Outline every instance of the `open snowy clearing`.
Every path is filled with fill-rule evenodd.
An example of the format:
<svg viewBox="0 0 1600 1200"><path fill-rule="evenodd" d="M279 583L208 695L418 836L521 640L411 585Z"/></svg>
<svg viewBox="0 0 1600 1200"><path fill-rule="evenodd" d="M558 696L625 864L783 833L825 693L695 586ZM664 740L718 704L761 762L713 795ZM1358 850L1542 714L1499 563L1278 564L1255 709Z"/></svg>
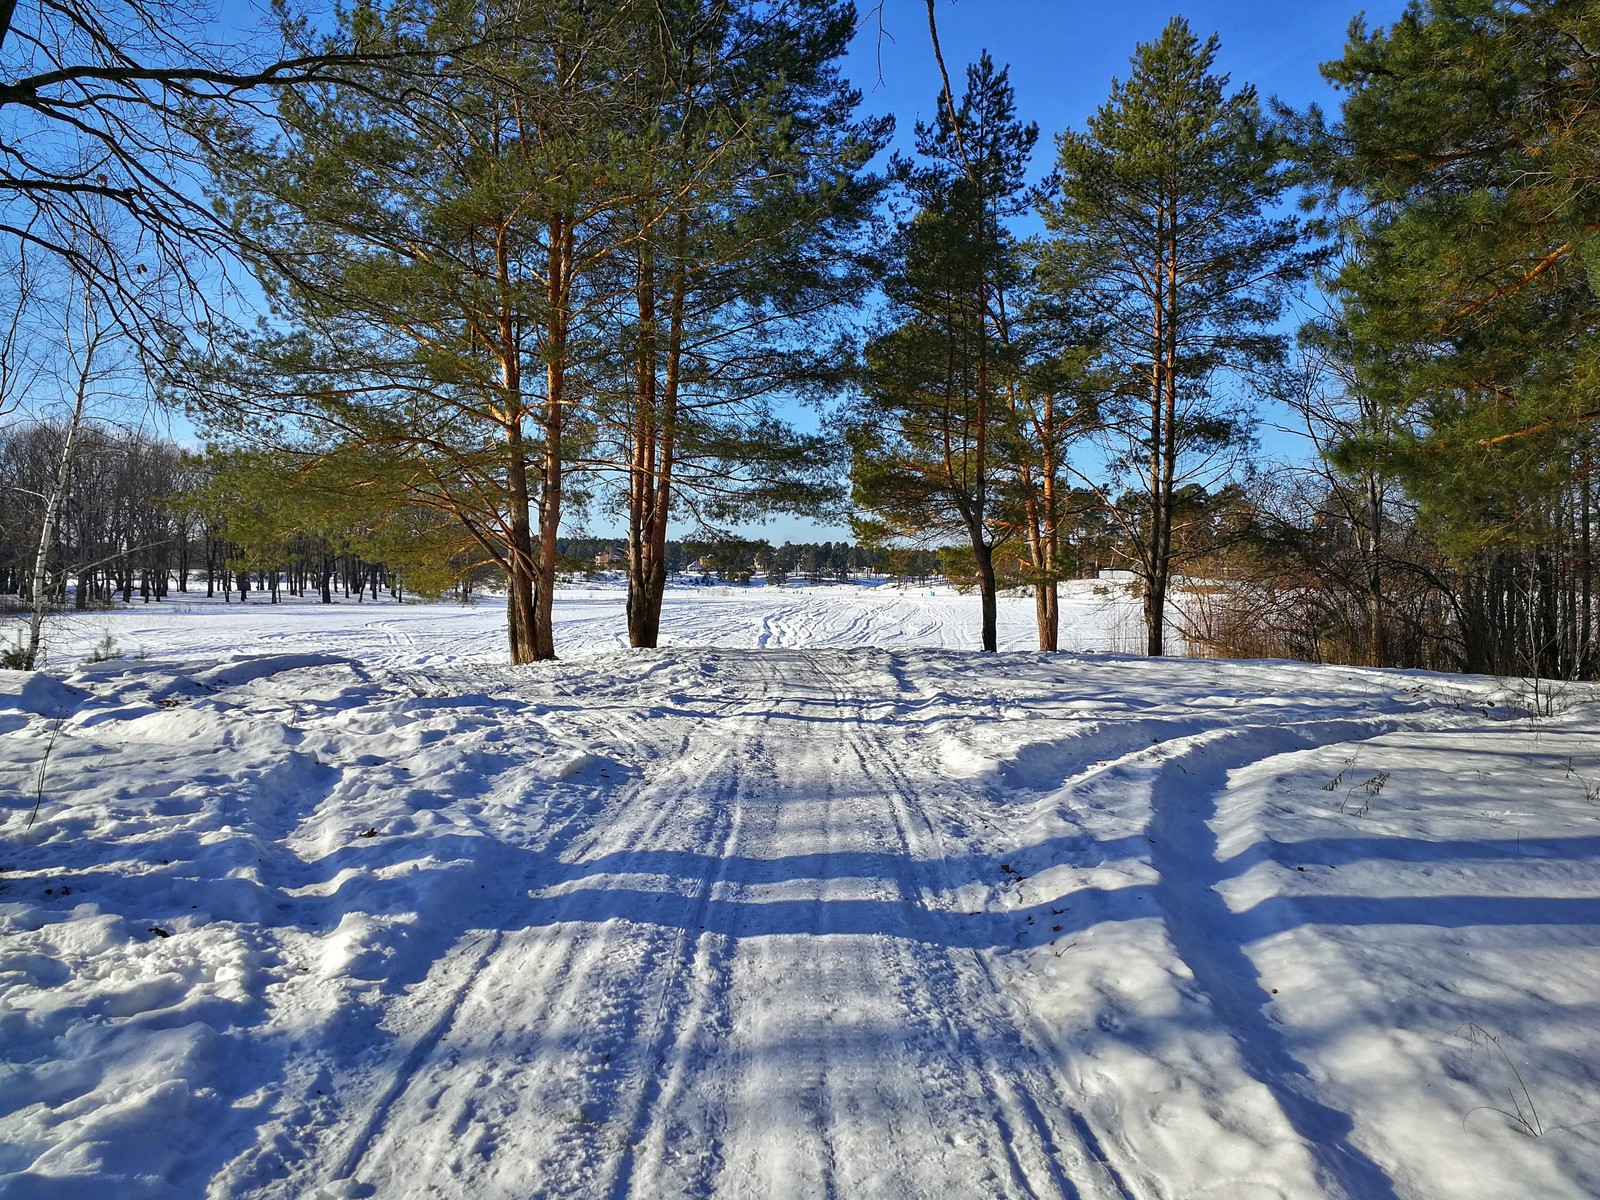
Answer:
<svg viewBox="0 0 1600 1200"><path fill-rule="evenodd" d="M562 602L561 663L505 668L495 606L154 606L57 629L52 669L0 678L0 1197L520 1197L549 1196L1586 1197L1600 1190L1600 691L1562 687L1548 716L1529 718L1523 688L1488 680L1272 663L1244 664L1029 652L1031 603L1004 606L1002 656L970 654L975 601L926 591L698 589L672 593L660 652L618 652L616 593L572 594ZM1064 646L1096 650L1128 634L1127 611L1086 589L1069 598ZM81 666L73 658L107 632L136 658Z"/></svg>
<svg viewBox="0 0 1600 1200"><path fill-rule="evenodd" d="M135 604L123 610L52 616L46 658L53 664L77 664L109 637L122 655L203 658L244 653L321 650L349 655L374 668L502 663L506 660L504 603L491 595L471 605L344 601L333 607L291 598L275 606L255 592L246 605L174 592L166 603ZM670 588L662 619L661 646L755 648L885 646L964 649L980 645L978 600L941 584L930 587L801 584L782 587L693 586ZM1143 649L1144 637L1137 604L1122 586L1075 581L1062 588L1062 647L1071 650L1133 652ZM625 591L618 581L559 589L554 602L558 654L565 658L626 649ZM1000 649L1027 650L1037 646L1032 600L1010 596L1000 599Z"/></svg>

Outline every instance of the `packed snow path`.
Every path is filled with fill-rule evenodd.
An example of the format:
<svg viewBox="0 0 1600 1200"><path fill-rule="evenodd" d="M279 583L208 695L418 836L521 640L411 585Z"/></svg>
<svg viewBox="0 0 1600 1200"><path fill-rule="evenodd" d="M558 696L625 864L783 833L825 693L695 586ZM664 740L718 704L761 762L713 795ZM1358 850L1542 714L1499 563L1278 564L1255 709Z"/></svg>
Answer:
<svg viewBox="0 0 1600 1200"><path fill-rule="evenodd" d="M619 780L601 822L575 821L541 845L521 847L489 885L527 901L499 907L503 928L470 931L434 970L389 1060L328 1119L310 1178L360 1179L383 1196L406 1194L421 1179L447 1179L463 1195L1117 1196L1116 1174L1069 1104L1070 1086L1028 1043L980 952L1009 933L969 914L955 920L938 905L975 865L949 859L898 763L907 749L892 720L899 688L884 655L768 652L709 657L669 710L604 705L576 715L615 755L584 768ZM339 1047L321 1051L336 1072Z"/></svg>
<svg viewBox="0 0 1600 1200"><path fill-rule="evenodd" d="M692 1197L1474 1198L1594 1196L1600 1189L1600 1114L1593 992L1600 970L1600 724L1590 688L1569 688L1555 717L1527 719L1493 681L1302 666L863 648L615 652L529 668L444 666L380 671L325 653L108 662L46 677L0 673L0 793L6 797L0 891L0 1196L274 1200Z"/></svg>

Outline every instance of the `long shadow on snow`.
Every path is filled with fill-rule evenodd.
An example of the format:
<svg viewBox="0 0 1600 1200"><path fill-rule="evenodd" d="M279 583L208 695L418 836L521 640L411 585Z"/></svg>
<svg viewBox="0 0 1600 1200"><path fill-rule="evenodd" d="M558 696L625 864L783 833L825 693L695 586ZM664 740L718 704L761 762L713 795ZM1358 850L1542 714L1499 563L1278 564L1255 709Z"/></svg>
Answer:
<svg viewBox="0 0 1600 1200"><path fill-rule="evenodd" d="M1270 997L1243 945L1258 935L1254 924L1244 925L1214 888L1227 876L1219 861L1218 840L1210 825L1234 757L1209 755L1186 768L1164 763L1153 782L1152 858L1159 871L1161 897L1174 946L1228 1026L1246 1068L1271 1094L1322 1170L1353 1200L1399 1200L1391 1180L1380 1166L1350 1140L1355 1123L1348 1114L1316 1100L1305 1065L1292 1055L1281 1031L1265 1016ZM1281 734L1312 747L1318 743L1306 733L1284 729ZM1243 761L1251 760L1247 739Z"/></svg>
<svg viewBox="0 0 1600 1200"><path fill-rule="evenodd" d="M1600 869L1600 836L1435 840L1390 836L1336 837L1260 842L1219 865L1220 877L1240 876L1261 861L1271 860L1289 866L1337 866L1366 861L1432 864L1438 862L1519 862L1535 870L1539 863L1592 861Z"/></svg>
<svg viewBox="0 0 1600 1200"><path fill-rule="evenodd" d="M916 884L922 871L936 888L958 881L1003 881L999 859L975 856L929 865L889 853L809 853L767 859L670 850L623 851L576 862L567 857L586 824L578 821L536 851L488 837L426 836L406 846L397 838L394 858L370 843L341 849L315 863L317 875L329 880L351 865L398 865L405 855L453 859L462 874L443 893L433 892L416 929L401 936L383 986L392 993L424 977L444 953L479 931L516 932L561 924L623 923L737 940L781 936L897 936L946 948L989 949L1037 945L1078 934L1105 922L1167 916L1174 942L1235 1029L1247 1069L1271 1090L1323 1166L1355 1196L1383 1200L1396 1194L1382 1170L1350 1142L1351 1119L1301 1092L1295 1080L1306 1073L1262 1013L1267 995L1241 945L1260 935L1261 913L1233 914L1209 886L1220 879L1209 800L1163 805L1157 864L1167 869L1176 853L1190 861L1185 870L1163 870L1166 884L1082 889L1043 902L1003 911L921 913L915 896L860 899L779 898L720 893L796 882L883 879ZM1432 897L1341 901L1322 912L1316 903L1265 901L1276 928L1329 920L1452 926L1470 923L1522 926L1521 945L1531 925L1594 926L1600 901L1510 906L1467 898ZM1030 861L1071 859L1086 865L1126 860L1146 848L1142 837L1097 843L1081 834L1024 848ZM401 874L383 880L367 876L352 908L379 914L418 911L418 881ZM358 1053L380 1052L393 1036L379 1031L379 1010L341 1015ZM326 932L330 915L347 907L336 894L294 901L308 925ZM527 894L526 901L509 902L508 889Z"/></svg>
<svg viewBox="0 0 1600 1200"><path fill-rule="evenodd" d="M1290 1120L1334 1175L1362 1197L1393 1197L1393 1188L1376 1164L1349 1144L1350 1118L1302 1094L1293 1081L1305 1072L1261 1011L1269 999L1241 945L1265 932L1320 922L1416 924L1591 927L1600 942L1600 900L1510 903L1473 897L1269 899L1247 914L1233 914L1210 888L1229 872L1216 862L1212 799L1160 803L1155 856L1164 884L1085 889L1008 911L908 913L920 903L914 895L865 899L776 899L707 893L707 880L753 887L814 880L885 879L935 888L1011 883L999 857L972 855L935 864L911 861L893 853L807 853L767 859L645 848L574 861L568 855L588 823L577 819L538 850L446 832L357 843L292 867L280 849L282 832L324 797L338 780L332 771L291 769L282 781L264 779L268 851L261 856L266 895L278 903L276 923L326 935L344 912L421 915L416 927L398 935L383 986L392 993L426 976L440 958L478 930L516 931L561 923L629 922L733 939L818 934L905 937L951 948L986 949L1036 945L1082 932L1105 921L1149 918L1166 912L1173 938L1200 982L1233 1021L1247 1068L1277 1096ZM1078 834L1016 849L1019 860L1092 866L1140 858L1147 850L1143 837L1098 841ZM252 1025L264 1012L259 1001L241 1010L206 1012L229 1037L244 1042L258 1063L251 1078L282 1080L289 1046L263 1039ZM136 922L164 916L181 894L181 881L203 889L208 881L173 868L129 886L115 906ZM368 1028L350 1044L368 1054L392 1040L372 1012L342 1014L341 1021ZM1326 851L1391 856L1398 848L1387 839L1333 839ZM174 831L158 854L183 863L197 848L190 833ZM203 1158L219 1163L241 1148L236 1128ZM858 714L807 713L783 719L855 725ZM1596 838L1548 842L1579 857L1594 854ZM1457 844L1463 858L1505 851L1500 842ZM354 867L362 877L359 891L346 895L338 873ZM289 896L284 887L333 883L326 894ZM812 792L803 786L772 803L805 801ZM506 889L522 891L527 900L508 903ZM140 846L145 861L163 839ZM426 869L412 874L395 871L408 862ZM1312 860L1317 842L1296 847ZM242 896L224 908L251 908ZM828 790L819 772L816 795Z"/></svg>

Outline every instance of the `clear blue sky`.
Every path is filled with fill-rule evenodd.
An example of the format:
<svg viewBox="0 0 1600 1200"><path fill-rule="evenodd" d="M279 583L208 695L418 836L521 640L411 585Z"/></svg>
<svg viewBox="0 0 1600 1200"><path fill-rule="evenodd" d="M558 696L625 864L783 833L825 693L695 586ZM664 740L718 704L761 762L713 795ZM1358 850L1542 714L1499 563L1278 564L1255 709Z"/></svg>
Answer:
<svg viewBox="0 0 1600 1200"><path fill-rule="evenodd" d="M1041 126L1041 159L1053 156L1050 137L1068 127L1081 127L1086 117L1106 99L1113 76L1126 78L1128 61L1137 43L1153 40L1172 16L1183 15L1201 39L1215 32L1220 38L1218 65L1236 85L1253 84L1264 97L1276 96L1298 107L1317 101L1334 108L1338 96L1320 79L1318 64L1341 55L1349 23L1361 10L1342 0L1217 0L1180 6L1135 0L937 0L941 42L955 88L960 89L965 66L986 48L998 64L1009 64L1020 114ZM882 23L889 37L880 38L870 2L857 1L867 19L852 49L848 72L865 93L867 111L895 113L907 135L915 119L930 119L940 83L929 43L924 0L883 0ZM1400 0L1386 0L1365 10L1369 24L1388 24L1404 10Z"/></svg>

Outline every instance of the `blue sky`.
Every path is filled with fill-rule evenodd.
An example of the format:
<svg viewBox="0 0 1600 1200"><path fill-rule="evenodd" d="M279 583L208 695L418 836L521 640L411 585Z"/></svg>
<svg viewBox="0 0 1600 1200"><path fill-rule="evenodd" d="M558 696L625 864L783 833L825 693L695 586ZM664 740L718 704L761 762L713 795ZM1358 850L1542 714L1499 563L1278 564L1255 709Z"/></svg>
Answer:
<svg viewBox="0 0 1600 1200"><path fill-rule="evenodd" d="M1051 138L1067 127L1078 127L1108 95L1113 76L1124 77L1136 43L1153 40L1172 16L1183 15L1198 36L1219 35L1218 67L1237 85L1252 83L1264 97L1276 96L1298 107L1315 101L1334 108L1338 95L1320 79L1318 64L1341 55L1349 23L1360 10L1344 0L1218 0L1181 6L1135 0L1096 3L1085 0L939 0L937 10L941 42L955 87L960 90L965 65L987 49L998 64L1009 64L1020 114L1040 124L1042 159L1053 157ZM907 137L915 120L931 118L939 85L922 0L884 0L881 12L885 37L880 38L872 2L857 1L866 19L852 49L847 71L864 93L867 112L896 114ZM1387 0L1365 10L1369 24L1389 24L1404 10L1399 0Z"/></svg>

